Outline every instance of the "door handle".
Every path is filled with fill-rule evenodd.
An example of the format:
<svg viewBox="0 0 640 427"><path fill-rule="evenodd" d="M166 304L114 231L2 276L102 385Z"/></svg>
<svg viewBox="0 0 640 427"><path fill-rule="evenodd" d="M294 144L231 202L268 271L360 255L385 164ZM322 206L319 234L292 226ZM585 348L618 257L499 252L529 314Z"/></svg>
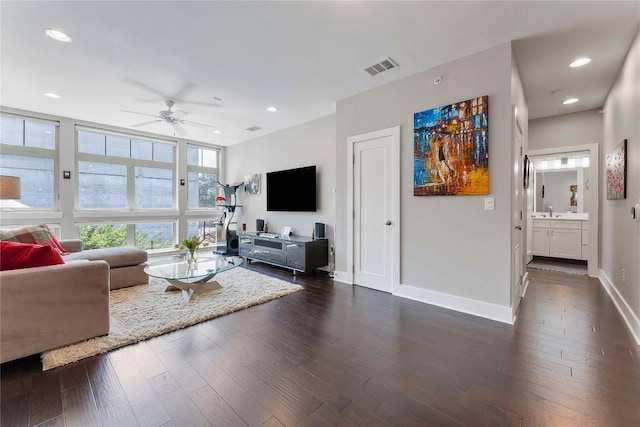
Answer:
<svg viewBox="0 0 640 427"><path fill-rule="evenodd" d="M515 226L515 229L520 230L522 230L522 226Z"/></svg>
<svg viewBox="0 0 640 427"><path fill-rule="evenodd" d="M385 225L390 226L392 224L390 220L387 220L385 223Z"/></svg>

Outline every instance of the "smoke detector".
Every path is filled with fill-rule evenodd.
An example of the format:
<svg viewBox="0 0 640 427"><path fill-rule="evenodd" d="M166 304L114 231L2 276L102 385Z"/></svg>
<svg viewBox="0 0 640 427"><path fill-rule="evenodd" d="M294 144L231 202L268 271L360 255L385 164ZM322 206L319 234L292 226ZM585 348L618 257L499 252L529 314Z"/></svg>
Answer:
<svg viewBox="0 0 640 427"><path fill-rule="evenodd" d="M390 56L388 58L380 62L366 68L364 70L372 76L379 74L390 69L398 67L398 63L394 61Z"/></svg>

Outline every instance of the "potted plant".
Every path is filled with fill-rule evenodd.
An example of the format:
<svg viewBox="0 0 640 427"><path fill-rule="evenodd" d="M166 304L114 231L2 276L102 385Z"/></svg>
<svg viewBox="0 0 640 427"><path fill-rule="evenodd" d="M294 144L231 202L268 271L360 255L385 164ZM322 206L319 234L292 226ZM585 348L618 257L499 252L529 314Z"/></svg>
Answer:
<svg viewBox="0 0 640 427"><path fill-rule="evenodd" d="M208 242L202 237L196 236L191 237L183 239L180 243L175 245L176 248L187 251L186 255L186 259L189 264L191 264L197 260L197 255L196 251L202 246L208 246Z"/></svg>

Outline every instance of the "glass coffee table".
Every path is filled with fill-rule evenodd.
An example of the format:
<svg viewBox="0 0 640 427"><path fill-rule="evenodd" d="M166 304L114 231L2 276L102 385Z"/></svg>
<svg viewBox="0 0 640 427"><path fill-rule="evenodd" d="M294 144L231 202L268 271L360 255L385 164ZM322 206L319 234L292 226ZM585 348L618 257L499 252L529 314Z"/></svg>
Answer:
<svg viewBox="0 0 640 427"><path fill-rule="evenodd" d="M211 254L204 256L200 256L197 261L190 264L182 257L165 258L148 263L144 270L146 274L152 277L161 278L167 280L169 284L164 291L170 291L181 290L184 299L187 303L194 294L198 294L206 292L216 292L221 290L222 286L216 281L212 280L216 274L236 268L244 262L243 258L239 256L228 256Z"/></svg>

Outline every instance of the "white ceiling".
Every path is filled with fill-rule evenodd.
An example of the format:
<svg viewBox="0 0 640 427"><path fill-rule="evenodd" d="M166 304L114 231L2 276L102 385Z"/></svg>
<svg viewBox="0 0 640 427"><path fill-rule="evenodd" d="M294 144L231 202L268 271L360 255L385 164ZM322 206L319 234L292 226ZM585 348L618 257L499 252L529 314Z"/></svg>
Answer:
<svg viewBox="0 0 640 427"><path fill-rule="evenodd" d="M221 145L231 145L333 113L338 100L512 40L516 59L522 76L531 119L601 107L640 24L640 1L524 2L455 1L368 2L348 1L317 2L235 1L26 2L0 1L0 105L127 128L150 118L121 111L129 110L152 114L165 110L164 99L174 99L176 108L190 113L184 119L216 126L223 134L215 135L211 129L185 125L189 139ZM391 56L400 66L372 78L363 69ZM71 34L72 43L62 43L46 37L43 28L56 28ZM170 125L158 122L138 129L161 135L174 135ZM592 57L592 63L580 69L568 69L568 62L580 56ZM570 96L580 98L580 102L569 107L560 107L562 100ZM43 97L42 92L55 92L62 97L56 100ZM281 110L273 114L264 110L270 104ZM264 129L254 132L244 130L254 124ZM550 95L559 89L561 96Z"/></svg>

